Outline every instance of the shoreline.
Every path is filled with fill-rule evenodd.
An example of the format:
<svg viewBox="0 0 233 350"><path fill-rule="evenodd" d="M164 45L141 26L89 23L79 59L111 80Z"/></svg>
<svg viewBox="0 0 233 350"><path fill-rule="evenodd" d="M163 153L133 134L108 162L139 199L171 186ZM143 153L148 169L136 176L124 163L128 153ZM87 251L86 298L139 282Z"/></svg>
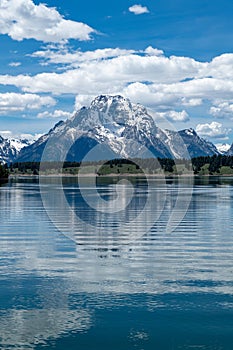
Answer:
<svg viewBox="0 0 233 350"><path fill-rule="evenodd" d="M93 177L100 178L113 178L128 177L161 178L177 178L184 177L182 178L192 177L196 178L201 177L232 177L233 179L233 174L205 174L201 175L197 174L179 174L181 175L175 174L127 174L129 173L116 174L112 173L112 174L101 175L93 174L84 174L80 175L76 174L46 174L48 175L43 174L39 175L27 174L10 174L8 178L8 180L12 179L23 178L34 178L36 179L41 177L46 178L56 177L60 177L69 178L67 177L76 178L89 178Z"/></svg>

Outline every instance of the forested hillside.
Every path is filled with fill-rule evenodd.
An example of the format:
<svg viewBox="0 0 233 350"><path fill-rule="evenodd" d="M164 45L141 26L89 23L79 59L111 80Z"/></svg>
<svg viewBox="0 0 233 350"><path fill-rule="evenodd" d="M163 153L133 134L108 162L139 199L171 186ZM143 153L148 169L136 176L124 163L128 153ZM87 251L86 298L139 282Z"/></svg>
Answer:
<svg viewBox="0 0 233 350"><path fill-rule="evenodd" d="M115 175L128 174L140 174L144 173L153 175L162 175L160 174L175 175L189 174L192 172L196 175L233 175L233 156L215 155L213 156L197 157L190 160L181 159L177 160L161 158L139 159L141 158L127 159L116 159L108 161L82 162L66 162L62 164L58 162L48 162L40 164L39 162L18 162L10 165L9 169L11 174L38 175L40 171L43 175L47 175L61 173L69 175L77 175L82 167L82 174L89 174L94 173L100 176L115 174ZM2 172L7 170L3 167L2 167Z"/></svg>

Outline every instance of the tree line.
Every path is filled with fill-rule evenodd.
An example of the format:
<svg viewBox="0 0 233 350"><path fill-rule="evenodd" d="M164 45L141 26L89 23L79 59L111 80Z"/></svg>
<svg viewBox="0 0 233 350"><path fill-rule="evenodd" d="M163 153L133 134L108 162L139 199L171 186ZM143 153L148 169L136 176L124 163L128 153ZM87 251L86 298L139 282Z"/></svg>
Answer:
<svg viewBox="0 0 233 350"><path fill-rule="evenodd" d="M220 173L220 169L223 167L228 167L233 170L233 156L219 155L215 155L213 156L205 156L194 158L192 159L193 169L195 174L197 174L200 172L201 168L207 164L208 164L208 168L210 175L214 173Z"/></svg>
<svg viewBox="0 0 233 350"><path fill-rule="evenodd" d="M162 172L174 174L178 174L185 171L193 171L195 175L201 173L203 166L209 174L219 174L222 167L228 167L229 169L233 169L233 156L219 155L215 155L213 156L202 156L194 158L190 160L184 159L156 158L142 159L144 158L122 159L120 158L107 161L91 161L80 163L82 162L46 162L42 163L38 162L18 162L12 163L8 166L11 174L16 172L23 173L27 173L29 172L35 175L38 175L40 171L58 170L65 169L69 171L69 169L79 169L81 165L84 167L95 167L102 170L98 170L100 175L107 173L135 172L135 173L146 172L153 174ZM7 165L2 165L0 176L5 176L8 172Z"/></svg>

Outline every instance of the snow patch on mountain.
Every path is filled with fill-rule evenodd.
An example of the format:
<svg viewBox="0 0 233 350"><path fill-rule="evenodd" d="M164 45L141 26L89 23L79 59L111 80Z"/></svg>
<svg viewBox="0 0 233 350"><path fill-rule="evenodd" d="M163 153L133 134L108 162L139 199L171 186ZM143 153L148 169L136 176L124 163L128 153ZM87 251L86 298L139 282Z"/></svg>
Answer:
<svg viewBox="0 0 233 350"><path fill-rule="evenodd" d="M229 149L225 154L229 156L233 156L233 144L232 144Z"/></svg>
<svg viewBox="0 0 233 350"><path fill-rule="evenodd" d="M7 139L0 136L0 162L5 163L14 162L17 157L22 149L29 146L33 141L32 140L22 139L24 140L17 139L11 138L13 139Z"/></svg>
<svg viewBox="0 0 233 350"><path fill-rule="evenodd" d="M219 153L224 154L229 151L229 150L231 147L231 145L226 143L222 143L224 144L215 144L216 148L218 149Z"/></svg>

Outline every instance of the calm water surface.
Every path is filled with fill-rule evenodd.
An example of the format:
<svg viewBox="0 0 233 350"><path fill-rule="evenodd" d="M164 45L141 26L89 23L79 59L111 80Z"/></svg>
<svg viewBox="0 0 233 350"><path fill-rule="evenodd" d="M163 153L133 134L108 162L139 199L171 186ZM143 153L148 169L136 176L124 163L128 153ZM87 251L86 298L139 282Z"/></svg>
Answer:
<svg viewBox="0 0 233 350"><path fill-rule="evenodd" d="M0 350L48 349L119 350L229 349L233 349L233 178L215 178L196 179L188 208L182 221L173 232L167 232L166 227L177 197L178 185L177 180L170 179L164 182L158 179L151 180L150 188L143 179L133 179L134 190L133 197L129 205L127 199L129 192L125 184L120 196L129 209L106 214L88 206L81 194L76 180L67 178L63 181L65 197L73 215L96 228L96 236L88 231L82 234L86 240L80 241L81 229L67 213L64 206L64 198L50 197L51 188L59 193L59 185L56 179L45 180L40 189L37 179L12 180L0 188L0 234L1 238L0 251ZM122 242L120 229L123 222L134 220L143 209L149 192L153 192L157 202L154 212L147 211L144 222L138 222L126 231L130 239L126 245ZM105 202L115 198L116 192L114 179L104 179L97 183L97 192ZM189 201L191 186L184 178L180 191L184 203ZM45 210L41 197L41 190L54 201L50 214ZM98 201L87 178L86 191L93 202ZM57 226L51 220L51 211ZM151 228L153 215L156 219ZM134 231L137 239L132 239ZM111 245L108 236L111 232Z"/></svg>

